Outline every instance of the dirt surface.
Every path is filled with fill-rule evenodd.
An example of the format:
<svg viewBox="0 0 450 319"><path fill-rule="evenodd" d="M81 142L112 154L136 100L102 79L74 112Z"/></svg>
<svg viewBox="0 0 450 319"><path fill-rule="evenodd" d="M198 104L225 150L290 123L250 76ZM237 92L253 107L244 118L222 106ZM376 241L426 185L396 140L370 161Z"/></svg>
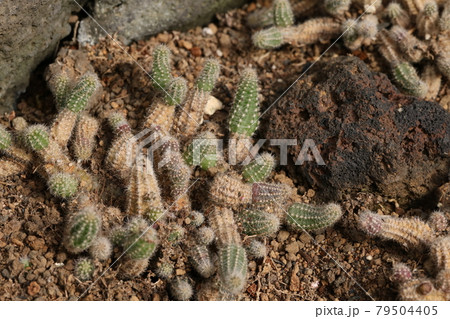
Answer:
<svg viewBox="0 0 450 319"><path fill-rule="evenodd" d="M351 196L344 194L341 204L345 212L341 221L331 229L309 235L281 229L275 237L267 239L268 256L262 260L251 260L249 264L249 278L242 300L385 300L396 300L396 289L389 279L392 262L402 261L414 269L417 276L425 276L431 272L430 263L422 252L406 251L397 244L368 238L356 228L357 216L365 208L391 215L427 217L438 203L430 201L426 207L416 207L406 210L394 199L367 192L360 192ZM207 29L198 28L187 32L167 32L125 47L127 54L111 40L106 40L93 47L81 48L69 41L60 44L67 49L79 49L85 51L104 87L104 92L99 102L90 112L104 119L106 111L113 109L125 111L132 127L136 129L145 109L151 104L153 93L147 72L150 68L152 49L159 43L166 43L172 51L176 75L182 75L192 84L206 58L218 57L222 65L222 73L213 95L224 103L225 108L206 118L206 125L219 126L218 132L225 131L225 125L240 71L246 66L255 66L259 74L263 111L270 105L328 45L322 44L299 48L288 47L270 52L253 48L250 41L251 31L245 26L244 18L256 5L252 5L220 15ZM80 282L73 274L74 263L79 256L69 255L61 245L65 204L52 197L46 187L45 182L32 172L28 172L0 182L0 300L76 300L83 294L82 300L171 300L166 284L155 275L151 268L140 277L130 280L121 279L118 275L120 260L109 268L115 259L96 264L94 281ZM16 112L5 115L0 122L9 127L14 116L23 116L32 123L46 123L52 119L56 111L41 68L36 73L28 92L22 97ZM110 142L110 134L104 122L95 157L89 165L92 172L104 176L102 198L105 205L122 207L124 198L120 183L107 173L103 165L104 154ZM296 184L298 196L303 202L317 202L316 189L310 189L301 178L289 179L283 169L279 169L273 179ZM122 223L127 217L116 209L111 209L103 221L108 225ZM190 273L191 269L187 262L181 258L176 261L176 274ZM339 44L329 50L323 59L349 53ZM366 62L370 64L371 56L364 53ZM203 199L193 198L194 207Z"/></svg>

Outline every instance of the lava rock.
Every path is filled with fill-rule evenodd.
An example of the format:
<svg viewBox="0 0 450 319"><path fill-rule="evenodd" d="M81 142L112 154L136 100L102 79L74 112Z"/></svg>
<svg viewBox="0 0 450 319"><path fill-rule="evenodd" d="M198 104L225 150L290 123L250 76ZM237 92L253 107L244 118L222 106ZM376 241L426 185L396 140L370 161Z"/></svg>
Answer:
<svg viewBox="0 0 450 319"><path fill-rule="evenodd" d="M311 185L319 190L319 194L325 200L339 199L343 193L363 190L378 192L390 197L397 197L400 203L409 203L430 194L447 180L450 161L449 157L450 143L450 115L438 104L401 94L384 74L372 72L362 61L354 57L340 57L317 63L309 72L307 76L298 81L269 113L265 138L274 139L297 139L297 145L288 148L291 161L288 171L301 176ZM319 165L314 161L305 161L302 166L294 164L306 139L313 139L326 165Z"/></svg>
<svg viewBox="0 0 450 319"><path fill-rule="evenodd" d="M96 1L92 8L92 14L95 21L89 17L83 20L80 24L78 36L78 42L85 44L93 44L101 37L106 37L105 30L110 34L117 34L121 41L128 45L133 40L138 40L150 35L153 35L165 30L182 29L188 29L194 26L201 25L207 23L216 13L223 12L229 9L243 5L247 0L168 0L164 1L156 0L107 0L105 1Z"/></svg>
<svg viewBox="0 0 450 319"><path fill-rule="evenodd" d="M71 31L69 20L71 12L80 10L79 6L73 1L47 0L5 0L0 2L0 114L13 108L16 97L25 90L28 84L30 74L38 64L54 52L60 40L68 35ZM78 0L79 5L84 5L85 0Z"/></svg>

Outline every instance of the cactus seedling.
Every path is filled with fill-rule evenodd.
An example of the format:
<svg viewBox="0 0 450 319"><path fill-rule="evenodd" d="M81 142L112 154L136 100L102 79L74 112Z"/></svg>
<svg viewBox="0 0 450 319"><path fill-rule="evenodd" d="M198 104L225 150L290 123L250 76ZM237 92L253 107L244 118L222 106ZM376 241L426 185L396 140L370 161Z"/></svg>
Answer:
<svg viewBox="0 0 450 319"><path fill-rule="evenodd" d="M245 250L242 246L234 244L230 244L223 247L218 251L219 257L219 274L222 285L224 290L230 293L235 294L239 294L242 290L246 282L247 272L247 258Z"/></svg>
<svg viewBox="0 0 450 319"><path fill-rule="evenodd" d="M263 153L260 157L258 157L253 161L244 167L242 174L245 181L252 183L264 181L268 177L272 171L275 164L275 159L271 154L267 153Z"/></svg>
<svg viewBox="0 0 450 319"><path fill-rule="evenodd" d="M170 232L168 236L168 238L167 236L169 242L171 242L175 244L179 243L183 238L185 235L185 229L181 226L177 224L173 224L169 226Z"/></svg>
<svg viewBox="0 0 450 319"><path fill-rule="evenodd" d="M434 230L439 231L444 231L447 227L448 221L444 213L439 211L435 211L430 215L428 219L428 223Z"/></svg>
<svg viewBox="0 0 450 319"><path fill-rule="evenodd" d="M149 259L153 254L155 252L159 242L158 238L157 233L154 229L149 226L145 220L139 218L135 218L128 227L128 235L125 240L123 246L126 251L126 256L130 259L134 260L138 260Z"/></svg>
<svg viewBox="0 0 450 319"><path fill-rule="evenodd" d="M72 79L69 76L67 72L63 70L59 73L54 75L50 81L49 85L52 92L55 98L56 105L59 110L65 107L66 101L71 89L71 83Z"/></svg>
<svg viewBox="0 0 450 319"><path fill-rule="evenodd" d="M0 151L2 151L6 150L11 146L12 142L12 137L10 133L1 125L0 126Z"/></svg>
<svg viewBox="0 0 450 319"><path fill-rule="evenodd" d="M334 16L340 16L344 14L349 8L351 4L351 0L324 0L324 5L325 11Z"/></svg>
<svg viewBox="0 0 450 319"><path fill-rule="evenodd" d="M85 115L81 115L76 127L75 135L73 144L74 156L80 161L87 161L91 157L95 144L95 137L97 134L99 128L99 124L97 120L91 116Z"/></svg>
<svg viewBox="0 0 450 319"><path fill-rule="evenodd" d="M49 138L48 131L46 127L42 125L33 125L28 128L25 136L28 146L34 151L38 152L43 150L48 147L49 143Z"/></svg>
<svg viewBox="0 0 450 319"><path fill-rule="evenodd" d="M164 92L168 88L170 81L171 83L172 77L170 71L170 65L171 53L168 47L162 44L160 44L154 49L153 54L153 63L152 72L153 86L158 90Z"/></svg>
<svg viewBox="0 0 450 319"><path fill-rule="evenodd" d="M286 27L292 25L294 22L294 17L291 6L289 0L274 0L273 7L274 24L279 27Z"/></svg>
<svg viewBox="0 0 450 319"><path fill-rule="evenodd" d="M254 235L261 236L270 235L278 231L280 224L279 219L274 215L263 211L255 210L245 210L240 214L238 219L242 225L243 233L250 236Z"/></svg>
<svg viewBox="0 0 450 319"><path fill-rule="evenodd" d="M328 227L332 225L338 221L342 215L342 211L340 206L334 203L328 204L324 206L314 206L310 204L300 203L295 203L289 207L287 214L287 222L292 228L300 230L316 230Z"/></svg>
<svg viewBox="0 0 450 319"><path fill-rule="evenodd" d="M282 28L276 27L271 27L271 28L259 31L253 34L252 39L253 44L258 48L263 49L275 49L279 47L285 43L283 35Z"/></svg>
<svg viewBox="0 0 450 319"><path fill-rule="evenodd" d="M426 84L418 76L416 71L412 65L407 62L404 62L394 66L393 70L394 78L401 88L405 93L420 97L422 97L426 95L428 89Z"/></svg>
<svg viewBox="0 0 450 319"><path fill-rule="evenodd" d="M198 242L204 245L209 245L213 242L215 238L215 234L213 229L209 227L205 226L199 228L196 235Z"/></svg>
<svg viewBox="0 0 450 319"><path fill-rule="evenodd" d="M156 273L160 278L167 279L171 277L174 271L174 267L172 263L166 262L162 262L157 266Z"/></svg>
<svg viewBox="0 0 450 319"><path fill-rule="evenodd" d="M176 300L183 301L187 301L192 297L193 293L193 289L191 285L187 280L187 279L177 277L172 281L170 286L171 292L173 296Z"/></svg>
<svg viewBox="0 0 450 319"><path fill-rule="evenodd" d="M255 258L259 259L260 258L264 258L267 254L267 249L265 245L260 241L254 239L250 241L250 243L245 246L245 248L249 256Z"/></svg>
<svg viewBox="0 0 450 319"><path fill-rule="evenodd" d="M217 243L219 247L225 246L230 244L239 245L241 244L241 240L233 215L233 211L230 210L224 207L215 207L213 211L209 214L209 222L211 227L216 235Z"/></svg>
<svg viewBox="0 0 450 319"><path fill-rule="evenodd" d="M48 181L48 185L51 193L56 197L67 199L74 196L77 193L78 189L79 182L76 177L70 174L66 173L58 173L51 175Z"/></svg>
<svg viewBox="0 0 450 319"><path fill-rule="evenodd" d="M75 273L76 277L80 279L81 281L85 281L91 279L92 276L94 271L94 266L93 261L87 258L81 258L76 262L75 267Z"/></svg>
<svg viewBox="0 0 450 319"><path fill-rule="evenodd" d="M395 2L391 2L386 6L385 10L385 14L390 20L392 24L402 26L400 27L406 28L409 26L410 22L410 18L408 14L402 7L399 3Z"/></svg>
<svg viewBox="0 0 450 319"><path fill-rule="evenodd" d="M99 215L96 211L94 207L90 206L78 212L73 214L70 218L66 226L65 243L67 250L73 253L78 253L83 251L90 247L94 241L100 229L101 223L101 219Z"/></svg>
<svg viewBox="0 0 450 319"><path fill-rule="evenodd" d="M403 263L395 263L392 270L392 281L400 283L402 283L412 279L412 272L410 268L407 265Z"/></svg>
<svg viewBox="0 0 450 319"><path fill-rule="evenodd" d="M198 227L202 225L204 223L205 219L205 218L203 214L197 211L192 211L189 216L191 223L194 227Z"/></svg>
<svg viewBox="0 0 450 319"><path fill-rule="evenodd" d="M110 231L110 233L109 238L112 244L113 245L122 247L124 243L128 233L126 229L123 227L117 227Z"/></svg>
<svg viewBox="0 0 450 319"><path fill-rule="evenodd" d="M400 218L389 216L384 216L373 213L369 211L365 211L360 215L359 225L361 229L371 236L378 236L388 240L394 240L398 242L403 246L411 248L420 247L423 245L428 245L435 237L434 232L429 225L418 219L417 218L413 219Z"/></svg>
<svg viewBox="0 0 450 319"><path fill-rule="evenodd" d="M420 36L426 38L424 39L429 39L434 32L435 32L437 28L437 24L439 17L439 9L437 3L433 0L428 0L424 5L422 9L417 16L417 21L416 21L418 32Z"/></svg>

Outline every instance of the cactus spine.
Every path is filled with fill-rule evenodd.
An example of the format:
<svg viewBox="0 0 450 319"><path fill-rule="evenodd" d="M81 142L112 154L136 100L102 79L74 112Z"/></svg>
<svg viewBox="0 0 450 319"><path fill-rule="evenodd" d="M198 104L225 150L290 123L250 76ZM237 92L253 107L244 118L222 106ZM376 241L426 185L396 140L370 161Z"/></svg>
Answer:
<svg viewBox="0 0 450 319"><path fill-rule="evenodd" d="M198 242L203 245L209 245L214 241L215 237L215 233L213 229L209 227L204 226L200 228L199 228L196 235L197 239Z"/></svg>
<svg viewBox="0 0 450 319"><path fill-rule="evenodd" d="M264 258L267 254L267 249L265 245L260 241L254 239L250 241L250 243L245 246L245 248L249 256L250 257L259 259L260 258Z"/></svg>
<svg viewBox="0 0 450 319"><path fill-rule="evenodd" d="M287 223L295 229L300 230L316 230L328 227L332 225L338 221L342 215L342 211L339 205L333 203L322 206L314 206L309 204L301 203L294 203L289 207L287 215Z"/></svg>
<svg viewBox="0 0 450 319"><path fill-rule="evenodd" d="M108 259L111 255L112 251L112 247L111 242L107 237L102 236L96 238L89 249L90 254L92 258L97 259L101 261L104 261Z"/></svg>
<svg viewBox="0 0 450 319"><path fill-rule="evenodd" d="M81 281L85 281L91 279L94 271L94 266L93 261L87 258L81 258L76 262L75 267L75 274Z"/></svg>
<svg viewBox="0 0 450 319"><path fill-rule="evenodd" d="M390 2L387 6L385 10L386 15L390 20L392 24L402 26L400 27L406 28L409 26L410 22L410 18L408 14L402 7L399 3L395 2Z"/></svg>
<svg viewBox="0 0 450 319"><path fill-rule="evenodd" d="M100 229L101 223L101 219L99 215L96 211L94 207L90 206L70 216L69 220L66 226L65 243L67 250L73 253L78 253L83 251L90 247L94 241Z"/></svg>
<svg viewBox="0 0 450 319"><path fill-rule="evenodd" d="M172 295L176 300L183 301L187 301L192 297L193 293L193 289L191 285L186 279L177 277L172 281L170 286Z"/></svg>

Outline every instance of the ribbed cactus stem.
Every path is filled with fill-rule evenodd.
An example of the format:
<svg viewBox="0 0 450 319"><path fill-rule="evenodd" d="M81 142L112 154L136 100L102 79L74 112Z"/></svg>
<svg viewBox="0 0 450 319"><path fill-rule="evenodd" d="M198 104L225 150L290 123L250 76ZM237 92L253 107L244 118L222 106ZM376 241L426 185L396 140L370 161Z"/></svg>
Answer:
<svg viewBox="0 0 450 319"><path fill-rule="evenodd" d="M187 83L185 79L181 77L180 77L173 79L170 83L168 89L169 94L165 96L165 101L168 105L173 106L179 105L183 103L186 97L187 93Z"/></svg>
<svg viewBox="0 0 450 319"><path fill-rule="evenodd" d="M96 238L101 226L101 219L95 208L91 206L89 206L71 215L66 226L65 239L65 245L68 251L74 253L78 253L83 251L90 247Z"/></svg>
<svg viewBox="0 0 450 319"><path fill-rule="evenodd" d="M438 211L434 211L436 212L432 212L428 219L427 223L436 231L445 231L447 227L448 223L448 221L446 217L444 212Z"/></svg>
<svg viewBox="0 0 450 319"><path fill-rule="evenodd" d="M245 250L241 245L230 244L220 248L218 253L219 257L219 274L222 286L224 290L232 294L238 294L242 292L246 283L247 277L247 258Z"/></svg>
<svg viewBox="0 0 450 319"><path fill-rule="evenodd" d="M191 166L200 166L203 170L207 170L211 168L216 166L218 159L218 141L213 133L207 131L199 134L192 142L187 148L183 156L187 164Z"/></svg>
<svg viewBox="0 0 450 319"><path fill-rule="evenodd" d="M12 135L8 132L4 126L0 125L0 151L4 151L8 149L12 144Z"/></svg>
<svg viewBox="0 0 450 319"><path fill-rule="evenodd" d="M334 16L341 16L346 12L348 11L351 4L351 0L325 0L324 3L324 7L327 13Z"/></svg>
<svg viewBox="0 0 450 319"><path fill-rule="evenodd" d="M440 238L432 242L430 249L430 253L435 262L436 267L439 271L442 270L450 270L450 236Z"/></svg>
<svg viewBox="0 0 450 319"><path fill-rule="evenodd" d="M324 206L315 206L310 204L300 203L293 203L289 208L287 214L287 223L293 228L299 230L316 230L321 229L332 226L335 223L340 219L342 215L342 211L340 206L334 203L328 204Z"/></svg>
<svg viewBox="0 0 450 319"><path fill-rule="evenodd" d="M418 31L418 35L428 40L431 36L437 29L438 25L437 25L439 17L439 9L436 1L432 0L428 0L424 5L422 9L417 16L416 23Z"/></svg>
<svg viewBox="0 0 450 319"><path fill-rule="evenodd" d="M76 127L75 136L73 143L74 156L79 160L83 162L89 160L93 152L95 144L95 138L99 129L99 122L94 118L90 116L86 115L81 115Z"/></svg>
<svg viewBox="0 0 450 319"><path fill-rule="evenodd" d="M111 231L109 235L109 238L113 246L115 246L122 247L124 243L127 236L128 232L124 227L120 226L113 229Z"/></svg>
<svg viewBox="0 0 450 319"><path fill-rule="evenodd" d="M297 26L288 27L282 29L283 38L284 42L292 45L297 47L316 43L320 41L325 41L330 40L341 35L341 24L337 22L332 18L324 17L319 18L313 18L308 20Z"/></svg>
<svg viewBox="0 0 450 319"><path fill-rule="evenodd" d="M258 78L255 70L247 68L242 73L234 101L231 111L229 126L230 132L240 134L246 137L251 137L257 129L259 122L259 114L258 87Z"/></svg>
<svg viewBox="0 0 450 319"><path fill-rule="evenodd" d="M289 0L274 0L273 6L274 24L279 27L286 27L292 25L294 22L294 16Z"/></svg>
<svg viewBox="0 0 450 319"><path fill-rule="evenodd" d="M83 76L75 86L68 96L65 104L65 108L75 113L79 113L84 110L85 110L91 98L95 92L101 85L98 78L96 74L92 73L88 73Z"/></svg>
<svg viewBox="0 0 450 319"><path fill-rule="evenodd" d="M231 244L241 245L241 240L236 223L234 219L233 213L230 209L223 207L215 207L213 211L209 214L209 223L214 232L216 236L217 241L217 245L220 247Z"/></svg>
<svg viewBox="0 0 450 319"><path fill-rule="evenodd" d="M124 242L123 246L126 252L127 258L133 260L140 260L149 259L155 252L159 242L156 230L149 226L149 224L144 220L140 218L136 218L131 221L128 227L128 235Z"/></svg>
<svg viewBox="0 0 450 319"><path fill-rule="evenodd" d="M172 79L170 62L171 60L171 54L170 50L166 45L160 44L154 49L153 54L153 61L152 74L153 84L154 88L160 91L166 91Z"/></svg>
<svg viewBox="0 0 450 319"><path fill-rule="evenodd" d="M284 203L289 197L292 191L290 187L285 184L257 182L252 184L252 202L258 204L269 203L273 202Z"/></svg>
<svg viewBox="0 0 450 319"><path fill-rule="evenodd" d="M75 267L75 276L82 281L85 281L91 279L95 268L93 263L91 259L85 258L81 258L76 262Z"/></svg>
<svg viewBox="0 0 450 319"><path fill-rule="evenodd" d="M25 136L27 144L32 150L37 152L45 150L49 145L49 137L48 130L45 126L41 125L33 125L28 128Z"/></svg>
<svg viewBox="0 0 450 319"><path fill-rule="evenodd" d="M203 245L210 245L214 241L215 237L216 236L214 231L211 227L203 226L198 229L196 235L197 242Z"/></svg>
<svg viewBox="0 0 450 319"><path fill-rule="evenodd" d="M259 31L253 34L252 39L253 44L260 49L275 49L281 46L285 43L283 35L283 30L279 27L271 27L271 28Z"/></svg>
<svg viewBox="0 0 450 319"><path fill-rule="evenodd" d="M66 71L62 71L52 77L51 82L50 88L54 96L56 105L59 110L65 107L66 101L69 94L71 90L71 80Z"/></svg>
<svg viewBox="0 0 450 319"><path fill-rule="evenodd" d="M183 143L191 139L196 133L198 128L203 121L203 117L206 105L211 92L216 84L220 71L220 66L218 60L211 59L207 60L201 73L196 80L194 90L189 95L183 108L178 111L174 124L173 131L180 140Z"/></svg>
<svg viewBox="0 0 450 319"><path fill-rule="evenodd" d="M79 184L78 179L74 175L66 173L58 173L51 175L48 181L48 185L51 193L55 196L64 199L68 199L72 197L77 193Z"/></svg>
<svg viewBox="0 0 450 319"><path fill-rule="evenodd" d="M254 236L260 236L271 235L278 231L280 225L280 221L277 216L263 211L255 210L245 210L239 214L238 220L241 224L242 230L245 235Z"/></svg>
<svg viewBox="0 0 450 319"><path fill-rule="evenodd" d="M392 281L399 283L402 283L412 279L412 271L406 264L398 262L400 263L395 263L392 270L392 278L391 276Z"/></svg>
<svg viewBox="0 0 450 319"><path fill-rule="evenodd" d="M263 153L262 155L258 157L253 161L244 167L242 174L245 181L251 183L264 181L271 173L275 165L275 159L271 154L267 153Z"/></svg>
<svg viewBox="0 0 450 319"><path fill-rule="evenodd" d="M376 214L369 211L365 211L360 215L359 225L361 229L371 236L377 236L387 240L393 240L408 248L419 248L430 244L435 238L434 232L428 224L416 218L401 218Z"/></svg>
<svg viewBox="0 0 450 319"><path fill-rule="evenodd" d="M243 182L238 176L232 174L224 173L222 174L218 174L215 176L210 188L210 194L212 201L220 205L226 205L230 207L235 208L245 204L250 204L252 199L252 186Z"/></svg>
<svg viewBox="0 0 450 319"><path fill-rule="evenodd" d="M170 290L172 294L172 295L176 300L183 301L187 301L192 298L193 293L193 289L191 285L186 278L178 278L178 277L173 280L172 281L170 285Z"/></svg>
<svg viewBox="0 0 450 319"><path fill-rule="evenodd" d="M393 26L389 33L394 43L396 43L399 49L404 55L407 60L415 63L421 61L427 49L427 46L410 33L404 28L400 26Z"/></svg>
<svg viewBox="0 0 450 319"><path fill-rule="evenodd" d="M208 278L212 276L215 271L215 267L213 262L212 262L210 254L208 248L204 245L194 245L189 251L189 258L192 265L198 274L204 278Z"/></svg>
<svg viewBox="0 0 450 319"><path fill-rule="evenodd" d="M393 74L396 81L400 87L405 93L416 96L421 97L425 96L428 90L427 86L419 77L416 71L412 65L407 62L399 63L399 64L393 68Z"/></svg>

